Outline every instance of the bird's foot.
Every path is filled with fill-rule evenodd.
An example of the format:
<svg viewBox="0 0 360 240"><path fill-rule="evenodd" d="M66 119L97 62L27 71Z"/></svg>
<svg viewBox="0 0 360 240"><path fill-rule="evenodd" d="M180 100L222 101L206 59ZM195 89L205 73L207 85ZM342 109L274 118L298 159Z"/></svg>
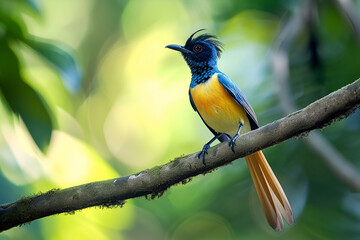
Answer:
<svg viewBox="0 0 360 240"><path fill-rule="evenodd" d="M236 139L239 137L235 135L234 137L230 139L229 144L229 146L234 153L235 153L234 148Z"/></svg>
<svg viewBox="0 0 360 240"><path fill-rule="evenodd" d="M198 152L200 153L196 156L200 159L201 156L202 162L205 166L206 165L205 160L205 154L208 154L207 151L210 147L210 144L205 144L201 152Z"/></svg>
<svg viewBox="0 0 360 240"><path fill-rule="evenodd" d="M240 136L240 132L243 125L242 122L239 122L238 125L238 130L234 137L231 138L229 142L229 146L234 153L235 153L234 148L236 139Z"/></svg>

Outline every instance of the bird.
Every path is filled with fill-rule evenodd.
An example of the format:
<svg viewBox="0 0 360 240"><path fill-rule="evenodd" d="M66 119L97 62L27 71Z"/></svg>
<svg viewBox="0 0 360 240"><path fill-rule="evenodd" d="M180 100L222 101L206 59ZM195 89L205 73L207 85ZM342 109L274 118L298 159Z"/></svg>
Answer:
<svg viewBox="0 0 360 240"><path fill-rule="evenodd" d="M197 156L201 159L204 165L206 165L205 156L212 143L217 139L221 142L228 141L229 146L234 153L235 141L240 135L260 127L254 111L246 97L239 88L227 75L220 71L217 64L223 50L223 45L215 35L204 33L194 37L199 32L206 29L200 29L192 34L186 41L185 46L174 44L170 44L165 47L180 52L189 67L191 71L191 80L189 90L189 96L191 105L195 112L197 112L203 122L215 136L207 142ZM286 196L280 184L261 150L245 157L251 176L263 210L268 223L276 231L283 230L284 226L283 217L290 226L294 222L292 209Z"/></svg>

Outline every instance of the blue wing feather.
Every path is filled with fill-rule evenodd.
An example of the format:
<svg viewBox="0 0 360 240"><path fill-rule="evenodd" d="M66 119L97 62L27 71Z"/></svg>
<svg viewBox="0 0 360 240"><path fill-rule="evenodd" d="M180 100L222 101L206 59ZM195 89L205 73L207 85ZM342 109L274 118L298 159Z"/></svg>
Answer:
<svg viewBox="0 0 360 240"><path fill-rule="evenodd" d="M208 126L206 122L205 122L200 114L197 110L195 103L193 101L190 91L189 92L189 96L191 105L194 110L194 111L198 113L203 122L214 135L217 135L218 134L215 130ZM230 136L224 133L218 138L220 142L227 141L228 141L232 138Z"/></svg>
<svg viewBox="0 0 360 240"><path fill-rule="evenodd" d="M255 129L259 128L259 126L255 113L250 104L247 100L245 96L234 82L228 77L224 74L219 72L218 76L218 80L225 89L232 97L237 103L243 107L247 114L250 122L251 128L252 130Z"/></svg>

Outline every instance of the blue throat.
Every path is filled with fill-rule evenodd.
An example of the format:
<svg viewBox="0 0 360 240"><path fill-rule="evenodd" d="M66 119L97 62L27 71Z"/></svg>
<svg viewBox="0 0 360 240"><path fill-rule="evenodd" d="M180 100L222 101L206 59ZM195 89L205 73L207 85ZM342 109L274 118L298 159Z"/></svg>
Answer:
<svg viewBox="0 0 360 240"><path fill-rule="evenodd" d="M206 82L212 75L218 72L220 72L217 67L217 65L210 64L207 62L203 62L187 61L188 64L191 70L192 75L190 87L193 87L197 85L198 84Z"/></svg>

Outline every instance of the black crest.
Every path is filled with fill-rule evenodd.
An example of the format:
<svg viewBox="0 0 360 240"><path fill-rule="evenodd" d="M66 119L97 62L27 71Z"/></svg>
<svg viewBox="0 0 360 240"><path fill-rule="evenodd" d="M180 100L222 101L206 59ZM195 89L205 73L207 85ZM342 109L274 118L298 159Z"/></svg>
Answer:
<svg viewBox="0 0 360 240"><path fill-rule="evenodd" d="M206 29L200 29L193 33L187 40L185 44L185 48L189 49L193 49L192 48L196 42L203 41L209 42L210 43L214 45L216 49L218 58L220 58L223 48L223 43L219 41L215 35L206 34L202 34L193 39L193 36L197 33Z"/></svg>

